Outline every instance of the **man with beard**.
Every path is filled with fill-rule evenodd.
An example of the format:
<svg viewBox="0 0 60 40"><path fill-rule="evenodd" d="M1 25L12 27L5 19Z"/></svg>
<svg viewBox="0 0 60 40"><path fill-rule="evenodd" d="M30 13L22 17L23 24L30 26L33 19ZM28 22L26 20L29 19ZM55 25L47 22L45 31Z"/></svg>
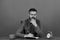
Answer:
<svg viewBox="0 0 60 40"><path fill-rule="evenodd" d="M37 10L35 8L31 8L31 10L30 8L28 12L29 12L28 16L30 16L22 22L21 20L22 25L21 23L20 27L21 26L16 32L16 34L12 35L10 35L10 39L12 39L20 37L34 37L39 38L37 37L42 37L42 33L43 34L41 29L40 20L37 19ZM22 28L21 29L21 27L22 27Z"/></svg>

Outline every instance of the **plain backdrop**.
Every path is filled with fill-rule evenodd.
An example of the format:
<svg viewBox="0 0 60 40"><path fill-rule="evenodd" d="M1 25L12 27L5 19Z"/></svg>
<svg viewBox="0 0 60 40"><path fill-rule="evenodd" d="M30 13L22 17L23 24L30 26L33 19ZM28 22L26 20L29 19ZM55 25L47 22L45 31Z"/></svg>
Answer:
<svg viewBox="0 0 60 40"><path fill-rule="evenodd" d="M17 22L23 20L25 20L28 16L28 9L32 8L36 8L38 11L38 17L37 18L41 21L41 25L43 25L43 30L44 32L48 31L52 31L55 36L60 36L60 0L0 0L0 37L3 36L9 36L7 35L15 33L18 27L17 26Z"/></svg>

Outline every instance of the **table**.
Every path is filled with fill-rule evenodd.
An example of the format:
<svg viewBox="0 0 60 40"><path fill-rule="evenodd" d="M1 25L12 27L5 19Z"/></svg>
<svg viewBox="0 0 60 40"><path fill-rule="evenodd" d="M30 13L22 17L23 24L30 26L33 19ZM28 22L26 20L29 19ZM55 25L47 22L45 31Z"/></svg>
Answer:
<svg viewBox="0 0 60 40"><path fill-rule="evenodd" d="M37 39L14 39L17 40L60 40L60 38L53 38L49 39L45 38L41 38Z"/></svg>
<svg viewBox="0 0 60 40"><path fill-rule="evenodd" d="M52 39L47 39L43 38L37 39L14 39L17 40L60 40L60 37L55 37ZM7 37L0 37L0 40L9 40L9 38Z"/></svg>

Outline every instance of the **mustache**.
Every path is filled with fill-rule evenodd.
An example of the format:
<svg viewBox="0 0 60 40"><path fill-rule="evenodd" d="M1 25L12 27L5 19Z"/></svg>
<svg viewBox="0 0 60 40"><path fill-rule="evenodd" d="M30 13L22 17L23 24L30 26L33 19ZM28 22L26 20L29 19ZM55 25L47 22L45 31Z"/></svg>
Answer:
<svg viewBox="0 0 60 40"><path fill-rule="evenodd" d="M37 18L33 17L31 18L35 19Z"/></svg>

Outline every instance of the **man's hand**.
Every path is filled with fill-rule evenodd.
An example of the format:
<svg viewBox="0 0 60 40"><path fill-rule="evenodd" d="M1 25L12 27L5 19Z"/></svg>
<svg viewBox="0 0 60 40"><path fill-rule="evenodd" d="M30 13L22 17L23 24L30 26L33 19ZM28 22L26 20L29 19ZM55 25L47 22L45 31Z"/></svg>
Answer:
<svg viewBox="0 0 60 40"><path fill-rule="evenodd" d="M32 19L30 22L36 27L37 27L37 25L36 20Z"/></svg>
<svg viewBox="0 0 60 40"><path fill-rule="evenodd" d="M26 37L34 37L33 34L29 33L29 34L23 36Z"/></svg>
<svg viewBox="0 0 60 40"><path fill-rule="evenodd" d="M38 39L40 37L34 37L33 34L30 33L24 36L25 37L30 37Z"/></svg>

